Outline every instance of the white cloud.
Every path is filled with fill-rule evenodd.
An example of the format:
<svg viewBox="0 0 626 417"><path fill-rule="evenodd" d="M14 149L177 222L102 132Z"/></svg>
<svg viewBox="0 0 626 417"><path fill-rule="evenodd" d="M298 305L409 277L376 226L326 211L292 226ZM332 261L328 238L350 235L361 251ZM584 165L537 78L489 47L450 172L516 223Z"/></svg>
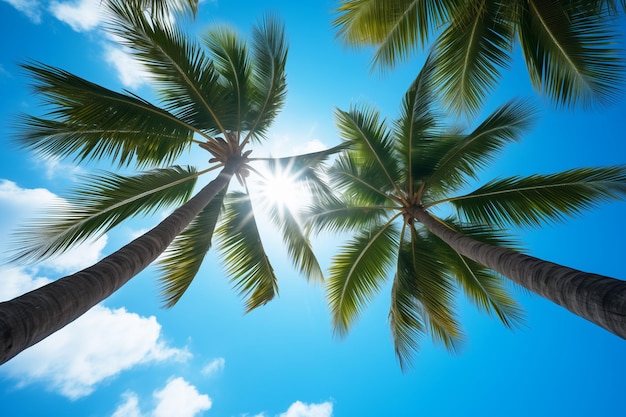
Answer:
<svg viewBox="0 0 626 417"><path fill-rule="evenodd" d="M0 184L0 220L0 235L8 236L16 226L42 213L47 208L67 204L66 200L59 197L47 190L42 188L28 189L22 188L12 181L1 179ZM107 236L105 235L96 240L89 240L65 253L41 263L41 266L50 268L56 272L73 272L89 266L98 261L107 242ZM0 244L2 251L9 249ZM10 218L10 222L2 221Z"/></svg>
<svg viewBox="0 0 626 417"><path fill-rule="evenodd" d="M41 207L45 207L56 204L60 204L63 200L44 188L24 189L18 186L15 182L4 179L0 179L0 207L6 210L10 210L14 214L18 214L24 217L32 214Z"/></svg>
<svg viewBox="0 0 626 417"><path fill-rule="evenodd" d="M156 401L156 405L154 409L146 415L142 414L139 405L139 399L135 393L130 392L123 394L124 402L117 408L112 417L169 417L173 416L182 417L195 417L204 411L209 410L212 406L212 401L208 395L199 393L196 387L190 384L182 378L178 377L170 380L163 389L154 391L153 396Z"/></svg>
<svg viewBox="0 0 626 417"><path fill-rule="evenodd" d="M41 13L40 2L37 0L3 0L11 5L19 11L25 14L33 23L38 24L41 22Z"/></svg>
<svg viewBox="0 0 626 417"><path fill-rule="evenodd" d="M103 17L102 0L77 0L72 2L67 2L53 1L50 5L50 11L55 17L71 26L74 30L79 32L92 30L99 26Z"/></svg>
<svg viewBox="0 0 626 417"><path fill-rule="evenodd" d="M128 392L123 395L125 402L120 405L116 410L112 416L113 417L142 417L139 407L139 400L136 394L131 392Z"/></svg>
<svg viewBox="0 0 626 417"><path fill-rule="evenodd" d="M48 259L40 264L41 266L52 269L57 272L75 272L90 266L96 263L101 258L102 252L107 243L108 239L106 234L96 240L89 240L58 256Z"/></svg>
<svg viewBox="0 0 626 417"><path fill-rule="evenodd" d="M127 88L136 89L148 83L150 78L150 74L147 70L141 63L137 61L121 47L110 45L105 45L105 61L114 67L122 84Z"/></svg>
<svg viewBox="0 0 626 417"><path fill-rule="evenodd" d="M317 404L307 404L300 401L297 401L289 407L287 411L275 417L332 417L333 405L331 402L325 402ZM260 413L252 417L267 417L265 413ZM245 414L241 417L248 417L248 414Z"/></svg>
<svg viewBox="0 0 626 417"><path fill-rule="evenodd" d="M328 402L317 404L307 404L297 401L291 405L286 412L279 415L279 417L332 417L332 413L333 407L332 403Z"/></svg>
<svg viewBox="0 0 626 417"><path fill-rule="evenodd" d="M161 326L154 316L142 317L123 308L111 309L98 305L81 317L61 330L21 353L6 364L0 369L12 379L17 380L20 387L37 382L45 383L53 390L71 399L76 399L90 394L99 383L139 364L169 361L185 361L191 356L188 350L168 347L161 337Z"/></svg>
<svg viewBox="0 0 626 417"><path fill-rule="evenodd" d="M66 178L73 180L75 180L78 175L84 174L84 170L79 166L75 165L71 163L63 163L59 158L55 157L46 157L44 158L37 158L36 161L38 163L43 164L47 178L50 179L56 178L59 174Z"/></svg>
<svg viewBox="0 0 626 417"><path fill-rule="evenodd" d="M313 138L305 141L295 140L288 135L283 135L281 136L276 136L274 140L271 142L270 155L278 157L302 154L321 151L329 148L319 139Z"/></svg>
<svg viewBox="0 0 626 417"><path fill-rule="evenodd" d="M154 397L157 399L158 403L153 413L153 417L169 417L173 416L182 417L192 417L203 411L210 409L212 405L212 401L207 395L199 393L195 386L191 385L182 378L171 379L163 389L154 393Z"/></svg>
<svg viewBox="0 0 626 417"><path fill-rule="evenodd" d="M43 277L32 276L22 268L12 267L4 267L0 269L0 276L2 276L2 285L0 285L0 301L9 300L15 297L42 286L50 282L50 279Z"/></svg>
<svg viewBox="0 0 626 417"><path fill-rule="evenodd" d="M206 376L210 376L214 374L223 370L225 365L225 359L220 357L213 360L206 365L202 368L201 373Z"/></svg>

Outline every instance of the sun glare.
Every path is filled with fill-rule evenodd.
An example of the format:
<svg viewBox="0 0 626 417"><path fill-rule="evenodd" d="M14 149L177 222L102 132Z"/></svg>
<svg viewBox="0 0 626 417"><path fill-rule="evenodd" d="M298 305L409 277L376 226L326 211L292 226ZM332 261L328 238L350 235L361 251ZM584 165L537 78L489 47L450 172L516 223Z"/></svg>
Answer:
<svg viewBox="0 0 626 417"><path fill-rule="evenodd" d="M264 179L260 185L260 190L264 200L269 204L275 205L281 208L287 208L294 214L304 207L310 201L310 196L306 187L296 181L296 176L288 170L284 170L276 166L273 170L266 170L263 174Z"/></svg>

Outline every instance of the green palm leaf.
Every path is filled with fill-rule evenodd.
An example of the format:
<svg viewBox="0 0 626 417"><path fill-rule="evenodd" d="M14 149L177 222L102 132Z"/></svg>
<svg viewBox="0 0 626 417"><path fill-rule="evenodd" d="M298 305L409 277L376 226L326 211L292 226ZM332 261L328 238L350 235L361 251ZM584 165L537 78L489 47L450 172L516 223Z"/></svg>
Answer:
<svg viewBox="0 0 626 417"><path fill-rule="evenodd" d="M389 315L389 320L394 347L401 369L406 369L411 365L413 353L419 351L419 341L426 333L426 328L423 318L422 306L414 296L415 290L415 281L414 276L404 270L402 274L398 269L392 288L391 295L391 305Z"/></svg>
<svg viewBox="0 0 626 417"><path fill-rule="evenodd" d="M359 109L354 108L349 112L345 112L338 109L335 112L337 123L341 136L352 143L353 153L364 166L368 165L377 169L388 183L388 188L397 189L396 182L399 175L399 168L395 153L394 142L384 120L381 120L379 112L371 107L363 106Z"/></svg>
<svg viewBox="0 0 626 417"><path fill-rule="evenodd" d="M447 272L447 266L432 248L433 248L431 239L424 238L411 226L410 231L411 235L409 243L405 241L401 244L398 259L398 275L406 274L413 278L413 295L422 306L423 315L428 331L434 340L442 343L450 351L456 351L462 339L462 331L455 314L454 298L455 294L455 288Z"/></svg>
<svg viewBox="0 0 626 417"><path fill-rule="evenodd" d="M337 190L343 194L342 198L350 200L352 205L362 205L366 204L375 206L390 205L392 202L389 197L389 193L395 190L394 184L389 182L388 178L383 175L381 175L379 165L373 161L365 162L361 161L358 154L351 152L339 156L329 171L329 176Z"/></svg>
<svg viewBox="0 0 626 417"><path fill-rule="evenodd" d="M354 231L367 229L380 221L387 212L387 208L368 206L370 205L355 206L330 194L317 195L313 202L303 215L307 220L307 227L316 232L323 230L328 230L334 232Z"/></svg>
<svg viewBox="0 0 626 417"><path fill-rule="evenodd" d="M84 185L73 192L68 199L68 204L50 207L45 218L35 220L19 230L12 244L16 249L13 259L17 261L35 261L59 254L88 239L100 236L129 217L157 212L163 208L180 205L190 198L198 175L193 168L176 166L166 169L158 169L146 172L136 176L127 177L113 173L86 176Z"/></svg>
<svg viewBox="0 0 626 417"><path fill-rule="evenodd" d="M440 88L445 102L457 113L463 112L476 113L487 94L492 90L499 76L499 68L508 66L513 40L513 28L502 14L508 7L503 7L500 1L492 0L469 1L454 14L452 21L438 38L435 47L435 58L437 69L432 81Z"/></svg>
<svg viewBox="0 0 626 417"><path fill-rule="evenodd" d="M341 335L345 335L352 322L356 319L363 308L379 290L388 273L393 262L394 247L397 243L397 230L388 223L381 226L373 227L369 231L362 232L341 248L341 252L333 258L327 282L327 297L329 301L335 331Z"/></svg>
<svg viewBox="0 0 626 417"><path fill-rule="evenodd" d="M236 106L234 117L236 118L236 123L229 127L230 129L238 132L243 130L242 121L246 118L249 104L248 95L249 81L251 70L248 53L246 45L231 28L224 26L217 26L210 29L203 38L204 42L212 53L214 64L217 71L223 78L223 87L230 92L229 94L233 96L232 100Z"/></svg>
<svg viewBox="0 0 626 417"><path fill-rule="evenodd" d="M173 307L179 300L185 292L197 274L206 254L211 247L214 231L223 206L227 188L223 188L212 200L197 217L170 245L164 255L159 261L161 275L160 279L162 296L166 307Z"/></svg>
<svg viewBox="0 0 626 417"><path fill-rule="evenodd" d="M272 300L278 291L276 276L262 245L249 196L240 192L228 194L225 206L222 223L217 231L220 242L220 251L224 263L235 287L246 300L246 313Z"/></svg>
<svg viewBox="0 0 626 417"><path fill-rule="evenodd" d="M431 235L432 248L444 261L451 271L453 277L464 291L467 297L481 310L498 317L503 324L509 328L520 327L523 322L523 310L508 293L503 277L489 269L459 254L448 245L433 235ZM507 235L490 227L472 224L459 224L450 219L444 221L448 226L464 235L481 242L487 243L494 246L504 247L514 250L520 249Z"/></svg>
<svg viewBox="0 0 626 417"><path fill-rule="evenodd" d="M588 13L575 2L571 5L567 2L530 0L520 15L518 31L521 45L527 62L531 79L535 87L549 93L558 104L569 105L580 103L588 105L594 100L605 102L615 98L617 91L614 87L622 83L624 66L620 51L615 47L618 35L606 28L610 17L603 14Z"/></svg>
<svg viewBox="0 0 626 417"><path fill-rule="evenodd" d="M626 166L613 167L574 169L555 174L545 175L534 175L527 177L513 177L492 181L469 194L453 198L449 200L464 218L473 223L492 224L501 227L512 224L518 226L536 226L545 221L556 221L592 208L603 201L626 198Z"/></svg>
<svg viewBox="0 0 626 417"><path fill-rule="evenodd" d="M387 12L388 29L384 37L377 42L377 46L373 61L373 66L393 68L396 63L407 59L410 52L418 47L422 47L427 42L431 32L438 29L448 18L450 1L434 0L410 0L381 2L386 5L378 9Z"/></svg>
<svg viewBox="0 0 626 417"><path fill-rule="evenodd" d="M106 157L117 160L120 165L128 165L135 158L139 166L168 164L177 158L190 143L193 133L191 127L178 120L171 114L133 95L117 93L90 82L61 69L38 63L21 65L35 81L35 90L53 109L46 118L23 116L20 123L21 132L18 138L22 145L45 156L74 157L77 161L90 160Z"/></svg>
<svg viewBox="0 0 626 417"><path fill-rule="evenodd" d="M496 154L508 143L519 140L521 135L531 124L534 112L527 102L514 100L498 108L489 116L471 133L464 137L452 137L444 138L443 146L448 147L453 142L457 142L445 155L441 156L434 172L425 180L430 190L434 190L438 193L450 191L466 184L466 177L477 178L477 170L483 168L495 159ZM431 143L431 148L436 149L441 146Z"/></svg>
<svg viewBox="0 0 626 417"><path fill-rule="evenodd" d="M193 41L178 29L166 23L151 20L143 13L131 4L120 0L109 0L112 15L107 30L119 38L124 46L129 47L135 58L149 69L161 100L167 109L186 123L211 134L221 133L225 134L227 130L235 130L237 126L236 105L230 92L219 83L220 78L211 60L197 42Z"/></svg>
<svg viewBox="0 0 626 417"><path fill-rule="evenodd" d="M251 136L245 140L254 139L258 136L263 137L272 121L273 121L284 104L286 96L286 62L288 50L284 26L277 18L268 15L258 25L253 28L252 37L253 35L252 50L255 64L251 80L251 113L248 117L251 121L248 129Z"/></svg>
<svg viewBox="0 0 626 417"><path fill-rule="evenodd" d="M309 237L304 233L300 222L287 207L279 206L273 204L269 206L270 212L270 218L281 231L283 236L283 242L287 245L288 253L294 266L296 266L305 276L309 280L316 282L322 282L324 279L322 270L312 249Z"/></svg>
<svg viewBox="0 0 626 417"><path fill-rule="evenodd" d="M333 21L333 25L337 30L337 37L350 46L371 45L377 47L373 64L392 67L398 62L406 58L413 49L424 45L433 29L437 29L446 19L451 1L433 0L420 1L416 0L354 0L343 1L337 11L340 15Z"/></svg>
<svg viewBox="0 0 626 417"><path fill-rule="evenodd" d="M394 133L398 139L396 143L406 171L408 188L407 192L411 195L418 185L415 180L422 177L419 173L429 169L434 163L425 165L423 155L431 143L431 138L437 135L438 117L432 109L434 97L431 78L435 68L431 55L422 69L407 91L402 102L399 119L395 123Z"/></svg>

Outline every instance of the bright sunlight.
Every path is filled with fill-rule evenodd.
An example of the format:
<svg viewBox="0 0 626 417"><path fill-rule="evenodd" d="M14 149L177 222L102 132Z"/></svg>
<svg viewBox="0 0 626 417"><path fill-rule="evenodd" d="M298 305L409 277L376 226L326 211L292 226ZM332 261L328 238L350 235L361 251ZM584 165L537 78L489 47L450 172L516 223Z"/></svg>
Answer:
<svg viewBox="0 0 626 417"><path fill-rule="evenodd" d="M263 201L269 205L274 205L281 209L288 208L294 215L308 204L311 197L306 186L298 183L297 178L297 173L292 172L289 168L283 168L279 166L273 166L259 171L263 177L259 184L259 190Z"/></svg>

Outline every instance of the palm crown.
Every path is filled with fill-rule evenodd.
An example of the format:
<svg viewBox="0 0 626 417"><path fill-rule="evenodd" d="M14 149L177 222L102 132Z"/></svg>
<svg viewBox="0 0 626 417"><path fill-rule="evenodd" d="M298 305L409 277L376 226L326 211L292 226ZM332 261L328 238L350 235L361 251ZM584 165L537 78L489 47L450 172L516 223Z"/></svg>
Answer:
<svg viewBox="0 0 626 417"><path fill-rule="evenodd" d="M45 156L74 157L78 162L106 158L124 167L134 166L147 170L136 175L106 173L87 176L85 183L69 196L69 207L57 207L48 217L25 227L14 242L18 249L14 258L23 261L37 260L60 253L81 242L104 233L130 217L184 204L191 197L199 176L220 167L240 180L244 190L227 193L228 184L223 187L193 221L174 241L160 263L165 304L170 306L177 302L192 281L212 243L215 230L220 240L223 259L236 287L247 299L246 304L248 311L269 301L277 292L276 277L263 248L255 220L246 178L254 170L248 148L251 143L261 143L283 103L286 90L285 69L287 49L283 26L270 15L253 29L250 46L231 29L224 26L211 28L199 43L163 19L150 19L139 6L145 1L109 1L111 16L108 28L150 72L161 105L155 105L133 94L115 92L60 69L37 63L23 65L35 80L35 89L52 109L45 117L23 116L21 144ZM292 259L308 277L321 280L321 272L305 235L290 211L274 209L273 218L283 231ZM333 151L271 160L272 165L291 166L298 181L315 180L311 168ZM211 166L201 171L189 166L171 165L193 144L209 152Z"/></svg>
<svg viewBox="0 0 626 417"><path fill-rule="evenodd" d="M498 108L469 134L444 128L433 106L434 98L428 78L433 76L434 62L430 60L404 96L399 118L389 125L374 108L363 106L336 113L338 127L350 148L340 155L328 174L335 194L319 195L310 210L310 225L314 230L354 231L354 235L333 259L327 282L327 293L336 332L345 334L360 312L381 288L382 284L393 271L389 319L396 352L402 367L408 364L421 336L427 334L453 351L462 339L462 331L455 309L455 292L459 289L482 310L494 314L508 327L516 327L523 317L522 310L509 294L501 275L460 253L458 249L439 237L422 220L430 219L461 236L496 247L515 249L515 243L503 229L507 226L531 226L578 212L606 199L623 197L626 192L626 171L623 167L576 169L556 174L506 178L492 181L469 193L463 191L481 168L491 161L503 146L518 139L530 126L534 112L526 101L512 101ZM449 202L453 214L438 218L432 210Z"/></svg>
<svg viewBox="0 0 626 417"><path fill-rule="evenodd" d="M589 104L596 102L607 102L613 98L622 79L623 65L614 23L618 8L615 1L591 0L553 1L518 0L512 1L474 0L420 1L406 0L345 0L338 9L339 15L334 22L338 30L338 36L349 45L375 45L374 65L391 66L407 57L413 49L424 46L433 35L438 35L434 45L438 67L433 78L438 85L447 104L456 111L477 111L487 95L500 77L501 70L509 65L517 38L525 59L530 78L535 88L545 93L558 105Z"/></svg>

